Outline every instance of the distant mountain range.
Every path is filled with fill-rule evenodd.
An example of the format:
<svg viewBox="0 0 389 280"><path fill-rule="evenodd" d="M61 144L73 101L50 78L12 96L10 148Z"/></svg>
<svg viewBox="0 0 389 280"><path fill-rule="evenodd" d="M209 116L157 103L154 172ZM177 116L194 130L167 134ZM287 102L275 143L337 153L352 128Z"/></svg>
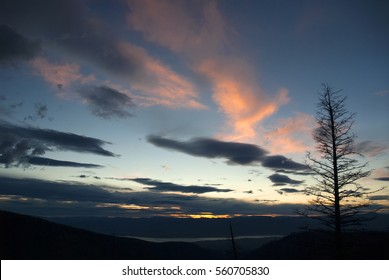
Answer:
<svg viewBox="0 0 389 280"><path fill-rule="evenodd" d="M217 245L198 246L202 243L178 242L155 243L132 238L119 237L80 229L34 217L4 211L0 211L0 259L7 259L165 259L228 259L233 257L228 246L226 239ZM324 231L307 231L290 234L283 238L274 238L262 243L259 248L252 247L252 252L240 251L238 255L241 259L335 259L332 234ZM143 219L115 219L110 221L117 223L126 221L125 225L137 228L142 226L149 226L148 231L155 230L155 237L173 236L171 230L175 230L175 234L182 237L183 232L189 236L208 236L222 234L226 235L225 230L220 228L228 227L227 220L211 220L173 219L158 218L153 220ZM345 250L344 258L351 259L389 259L389 231L383 231L379 232L368 231L344 234ZM256 221L255 219L242 219L233 220L234 228L237 233L245 233L252 232L241 228L246 223ZM281 220L276 223L263 224L261 219L262 231L254 230L256 234L268 234L268 230L277 228ZM205 227L189 234L190 230L200 225ZM284 231L272 232L274 234L285 233L286 228L282 227ZM95 225L96 220L89 225ZM256 222L251 226L256 227ZM163 227L157 229L158 225ZM171 225L175 221L176 225ZM215 231L211 231L214 227Z"/></svg>
<svg viewBox="0 0 389 280"><path fill-rule="evenodd" d="M208 250L191 243L176 242L160 243L149 242L131 238L124 238L100 234L63 225L51 222L38 218L2 211L0 211L0 259L77 259L135 259L219 259L223 257L213 251Z"/></svg>
<svg viewBox="0 0 389 280"><path fill-rule="evenodd" d="M200 219L159 217L145 218L129 218L87 217L66 217L46 218L51 221L91 231L110 235L167 238L218 237L230 237L229 223L231 222L235 236L281 235L286 235L304 230L321 228L321 224L312 219L301 217L294 217L280 216L276 217L262 216L254 216L250 217L238 217L230 219ZM361 229L371 231L389 231L389 215L380 214L373 220L366 224Z"/></svg>

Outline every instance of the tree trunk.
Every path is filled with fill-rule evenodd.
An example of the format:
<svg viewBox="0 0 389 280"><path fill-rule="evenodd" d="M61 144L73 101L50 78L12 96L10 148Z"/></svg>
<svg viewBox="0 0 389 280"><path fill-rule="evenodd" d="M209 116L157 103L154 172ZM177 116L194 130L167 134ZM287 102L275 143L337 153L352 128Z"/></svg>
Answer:
<svg viewBox="0 0 389 280"><path fill-rule="evenodd" d="M328 94L329 109L331 126L332 146L333 169L334 173L334 194L335 226L335 231L336 253L338 259L342 258L342 231L341 227L340 206L339 188L338 175L338 171L336 141L336 136L334 116L331 100L330 94Z"/></svg>

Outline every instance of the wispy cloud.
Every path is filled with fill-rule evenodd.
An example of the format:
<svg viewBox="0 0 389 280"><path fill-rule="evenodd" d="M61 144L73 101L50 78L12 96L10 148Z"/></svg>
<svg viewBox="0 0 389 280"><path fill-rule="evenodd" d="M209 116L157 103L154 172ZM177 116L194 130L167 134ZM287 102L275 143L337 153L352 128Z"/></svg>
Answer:
<svg viewBox="0 0 389 280"><path fill-rule="evenodd" d="M4 9L0 9L0 17L6 22L30 34L38 34L48 51L63 52L62 63L53 63L44 57L37 57L31 62L34 69L49 83L60 88L66 87L74 83L84 83L96 80L96 76L105 75L109 80L120 81L129 89L135 92L128 97L138 96L139 105L159 105L177 108L204 109L205 107L199 100L194 86L188 79L177 73L165 63L153 57L143 48L120 38L116 32L112 32L111 27L100 18L96 17L87 6L85 2L71 0L60 3L42 0L33 2L24 0L6 2ZM92 75L85 75L83 66L90 71L94 71ZM78 63L68 63L69 59ZM4 12L11 9L12 13Z"/></svg>
<svg viewBox="0 0 389 280"><path fill-rule="evenodd" d="M27 161L28 164L40 166L55 167L65 167L86 168L99 168L103 167L103 166L95 164L86 163L82 163L69 161L56 160L48 158L42 157L29 157Z"/></svg>
<svg viewBox="0 0 389 280"><path fill-rule="evenodd" d="M363 155L369 156L370 157L374 157L379 155L387 151L388 151L389 147L387 144L379 143L378 143L374 141L368 140L366 141L358 142L354 144L354 147L357 152Z"/></svg>
<svg viewBox="0 0 389 280"><path fill-rule="evenodd" d="M161 61L149 55L145 49L129 43L121 42L118 43L118 47L125 57L136 57L138 61L138 66L137 73L132 76L130 86L139 96L140 105L144 105L148 106L153 105L160 105L169 107L174 109L177 108L202 109L207 108L198 101L199 97L193 84L187 79L181 75L175 72L169 67Z"/></svg>
<svg viewBox="0 0 389 280"><path fill-rule="evenodd" d="M227 118L227 124L233 131L226 134L230 140L242 140L253 139L256 135L255 127L266 118L275 113L280 106L289 101L287 89L282 89L274 96L267 94L258 83L256 71L244 56L236 52L230 42L234 40L226 35L233 30L218 8L216 1L206 2L202 5L198 5L194 8L186 2L182 1L128 1L131 11L128 17L130 26L144 35L146 39L168 48L186 59L191 69L208 80L213 89L213 99L221 111Z"/></svg>
<svg viewBox="0 0 389 280"><path fill-rule="evenodd" d="M389 96L389 89L387 89L385 90L379 91L374 93L374 95L381 97Z"/></svg>
<svg viewBox="0 0 389 280"><path fill-rule="evenodd" d="M73 63L56 64L50 63L47 59L42 57L38 57L31 61L31 64L38 74L43 77L45 81L52 85L61 89L70 85L76 82L85 83L90 82L95 80L95 77L91 75L89 76L85 76L80 73L80 65Z"/></svg>
<svg viewBox="0 0 389 280"><path fill-rule="evenodd" d="M302 113L298 113L292 117L279 120L274 127L275 127L266 133L266 140L268 148L273 151L277 151L282 154L289 153L297 153L306 152L310 146L312 142L312 132L315 127L315 120L313 116Z"/></svg>
<svg viewBox="0 0 389 280"><path fill-rule="evenodd" d="M214 187L208 186L188 185L190 186L180 185L169 182L164 182L147 178L135 178L130 180L141 184L146 185L152 187L147 187L148 190L156 192L169 192L190 193L201 194L205 193L214 192L230 192L234 190L229 189L222 189Z"/></svg>
<svg viewBox="0 0 389 280"><path fill-rule="evenodd" d="M264 92L257 83L254 75L254 71L246 61L242 58L219 58L219 59L212 58L203 61L196 66L196 70L207 77L213 87L213 98L219 108L228 118L228 124L232 127L234 132L228 138L232 140L242 140L253 139L256 135L256 129L258 124L268 117L274 114L280 106L288 102L287 89L280 90L276 97L271 97Z"/></svg>

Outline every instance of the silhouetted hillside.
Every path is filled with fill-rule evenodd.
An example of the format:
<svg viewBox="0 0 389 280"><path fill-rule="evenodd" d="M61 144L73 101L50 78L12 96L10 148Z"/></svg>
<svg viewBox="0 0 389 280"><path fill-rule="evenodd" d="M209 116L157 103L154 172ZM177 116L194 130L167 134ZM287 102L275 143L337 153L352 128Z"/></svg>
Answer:
<svg viewBox="0 0 389 280"><path fill-rule="evenodd" d="M131 238L123 238L99 234L62 225L51 222L38 218L8 212L4 211L0 211L0 259L219 259L221 256L212 251L204 249L196 245L189 243L177 242L157 243L149 242Z"/></svg>
<svg viewBox="0 0 389 280"><path fill-rule="evenodd" d="M230 219L219 218L217 219L209 219L205 218L201 219L160 217L142 218L127 218L117 217L113 218L107 217L55 217L48 220L75 227L110 235L125 236L158 237L158 238L167 237L173 238L194 237L230 237L229 224L231 220L235 236L272 235L286 235L292 232L295 232L309 224L313 224L316 228L318 226L317 222L311 219L300 217L238 217Z"/></svg>
<svg viewBox="0 0 389 280"><path fill-rule="evenodd" d="M253 217L237 217L229 219L203 219L181 218L159 217L146 218L102 217L57 217L47 218L48 220L70 226L104 234L120 236L130 236L166 238L203 237L230 237L229 224L231 220L235 236L276 235L286 235L300 231L304 228L318 228L322 225L317 221L309 218L301 217L291 217L283 216L277 217L255 216ZM364 229L371 231L378 231L389 230L389 215L378 214L375 219L365 224Z"/></svg>
<svg viewBox="0 0 389 280"><path fill-rule="evenodd" d="M329 232L302 232L289 235L279 240L268 243L255 250L247 256L247 259L263 259L286 260L308 260L337 259L334 243L335 245L333 233ZM344 242L343 259L364 259L368 260L383 259L389 259L389 232L349 232L344 234L343 238Z"/></svg>

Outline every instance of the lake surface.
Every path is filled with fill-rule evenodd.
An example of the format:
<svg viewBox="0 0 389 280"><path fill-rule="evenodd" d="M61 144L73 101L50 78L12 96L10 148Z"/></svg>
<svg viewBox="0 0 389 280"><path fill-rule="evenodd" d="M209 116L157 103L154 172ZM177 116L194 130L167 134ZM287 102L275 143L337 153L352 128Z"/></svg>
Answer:
<svg viewBox="0 0 389 280"><path fill-rule="evenodd" d="M232 238L228 237L212 237L190 238L160 238L150 237L128 236L121 236L123 237L134 238L146 241L155 242L191 242L212 241L220 241L229 240ZM254 239L275 238L281 238L285 236L283 235L258 235L254 236L238 236L234 237L235 240L244 239Z"/></svg>

